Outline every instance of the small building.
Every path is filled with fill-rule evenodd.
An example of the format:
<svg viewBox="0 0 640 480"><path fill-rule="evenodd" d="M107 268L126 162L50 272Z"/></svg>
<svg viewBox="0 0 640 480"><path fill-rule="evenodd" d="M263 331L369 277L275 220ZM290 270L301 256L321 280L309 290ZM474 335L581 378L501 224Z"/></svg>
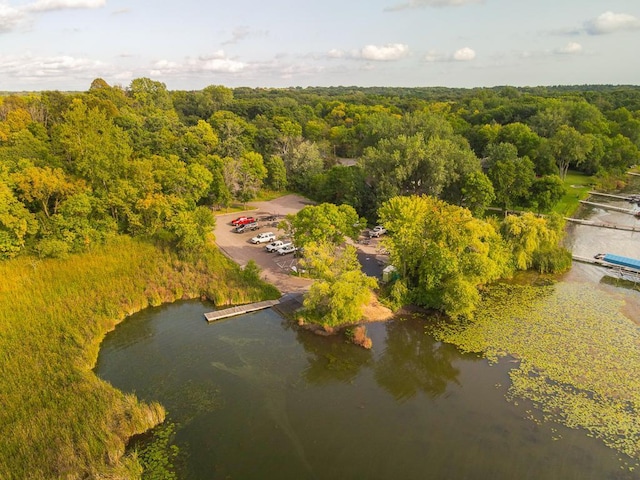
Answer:
<svg viewBox="0 0 640 480"><path fill-rule="evenodd" d="M399 274L395 266L392 265L388 265L383 269L382 274L382 281L383 283L387 283L395 281L399 276Z"/></svg>

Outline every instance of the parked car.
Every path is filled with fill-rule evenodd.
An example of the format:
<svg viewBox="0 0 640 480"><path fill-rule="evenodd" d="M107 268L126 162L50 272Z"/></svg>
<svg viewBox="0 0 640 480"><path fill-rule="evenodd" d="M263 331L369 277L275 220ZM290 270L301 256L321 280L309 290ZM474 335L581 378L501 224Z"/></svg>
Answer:
<svg viewBox="0 0 640 480"><path fill-rule="evenodd" d="M274 252L287 244L281 240L277 240L265 246L265 249L269 252Z"/></svg>
<svg viewBox="0 0 640 480"><path fill-rule="evenodd" d="M371 237L379 237L384 234L386 233L386 229L382 226L379 225L374 227L374 228L370 230L369 235Z"/></svg>
<svg viewBox="0 0 640 480"><path fill-rule="evenodd" d="M256 218L249 216L241 216L231 221L231 225L235 226L248 224L251 223L256 222Z"/></svg>
<svg viewBox="0 0 640 480"><path fill-rule="evenodd" d="M263 232L251 238L251 243L255 244L271 242L275 241L276 237L276 235L272 232Z"/></svg>
<svg viewBox="0 0 640 480"><path fill-rule="evenodd" d="M257 221L253 221L255 222L237 225L234 229L235 233L242 233L249 230L253 231L259 228L259 225Z"/></svg>
<svg viewBox="0 0 640 480"><path fill-rule="evenodd" d="M277 252L280 255L286 255L294 252L297 250L295 246L291 243L290 243L278 249Z"/></svg>

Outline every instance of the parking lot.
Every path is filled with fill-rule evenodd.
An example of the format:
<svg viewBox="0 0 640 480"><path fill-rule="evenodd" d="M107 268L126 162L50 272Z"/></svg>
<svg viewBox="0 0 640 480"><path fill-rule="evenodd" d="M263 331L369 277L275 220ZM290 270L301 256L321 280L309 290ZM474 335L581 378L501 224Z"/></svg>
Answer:
<svg viewBox="0 0 640 480"><path fill-rule="evenodd" d="M253 260L261 267L264 279L280 288L281 293L300 292L305 291L311 284L312 280L291 275L291 267L296 265L297 261L296 257L292 254L281 256L275 253L270 253L265 250L265 244L251 244L250 239L259 233L268 232L273 232L279 240L284 238L285 232L277 228L276 224L288 214L296 213L306 205L313 204L308 199L295 195L287 195L268 202L258 202L252 203L247 211L220 215L216 216L216 226L215 230L216 242L220 249L241 266L246 265L249 260ZM246 231L242 233L235 233L230 221L241 216L251 216L259 220L259 229L252 231ZM277 216L277 220L260 221L261 218Z"/></svg>
<svg viewBox="0 0 640 480"><path fill-rule="evenodd" d="M277 228L277 224L288 214L296 213L305 206L314 203L297 195L287 195L271 201L251 203L247 211L218 215L216 219L215 235L217 244L221 250L242 267L250 260L254 260L260 267L264 279L279 288L282 293L302 292L308 289L313 281L307 278L302 278L292 274L292 267L297 266L297 258L292 254L282 256L275 253L270 253L265 250L265 244L251 244L250 239L259 233L268 232L273 232L278 239L286 239L285 232ZM363 270L369 275L380 277L384 256L379 253L378 245L378 239L373 239L367 244L356 244L358 251L358 256L363 266ZM259 220L258 230L235 233L231 221L240 216L251 216ZM260 220L272 216L277 216L277 220Z"/></svg>

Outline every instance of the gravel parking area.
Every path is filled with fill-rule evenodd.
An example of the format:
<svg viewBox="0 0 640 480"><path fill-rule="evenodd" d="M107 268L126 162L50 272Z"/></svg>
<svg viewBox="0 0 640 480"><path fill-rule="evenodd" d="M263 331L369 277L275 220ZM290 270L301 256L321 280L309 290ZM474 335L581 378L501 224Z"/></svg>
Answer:
<svg viewBox="0 0 640 480"><path fill-rule="evenodd" d="M297 260L293 254L281 256L275 253L270 253L265 250L265 244L251 244L250 239L259 233L272 232L280 239L286 234L275 226L286 214L296 213L305 206L313 204L311 201L297 195L287 195L267 202L257 202L249 204L246 211L220 215L216 216L216 224L215 231L216 243L221 250L237 263L242 266L246 265L249 260L253 260L261 267L264 279L278 287L283 294L306 291L312 283L311 279L301 278L291 274L291 267L296 266ZM230 221L241 216L252 216L258 219L271 216L278 216L280 220L259 221L260 226L257 230L240 233L235 233Z"/></svg>
<svg viewBox="0 0 640 480"><path fill-rule="evenodd" d="M254 260L262 270L263 278L270 283L274 284L283 294L290 293L301 293L308 289L313 280L296 276L291 269L297 265L297 258L292 254L282 256L275 253L270 253L265 250L265 244L251 244L250 239L259 233L272 232L280 239L284 238L285 232L277 228L276 224L288 214L296 213L305 206L314 204L309 200L300 196L291 194L266 202L257 202L249 204L246 211L217 215L215 231L216 243L223 252L241 266L246 265L249 260ZM381 254L378 244L379 239L375 238L370 240L368 244L358 243L354 245L358 248L358 256L363 266L363 271L369 275L381 278L382 268L387 260L385 255ZM235 233L230 221L241 216L252 216L258 219L274 216L279 216L278 220L260 221L258 230L239 233Z"/></svg>

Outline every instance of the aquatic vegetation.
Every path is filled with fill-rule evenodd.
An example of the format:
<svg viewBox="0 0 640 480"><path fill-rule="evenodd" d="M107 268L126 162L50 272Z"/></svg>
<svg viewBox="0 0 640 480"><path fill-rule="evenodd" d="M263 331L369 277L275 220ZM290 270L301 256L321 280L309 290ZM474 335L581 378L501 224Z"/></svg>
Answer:
<svg viewBox="0 0 640 480"><path fill-rule="evenodd" d="M439 324L431 331L438 339L455 344L463 351L480 353L492 361L511 356L519 360L519 366L510 372L512 383L508 394L510 399L524 398L531 400L547 420L554 420L573 428L582 428L611 447L636 460L640 459L640 329L620 312L624 302L587 284L563 283L554 286L536 287L499 284L488 291L474 321L463 324Z"/></svg>
<svg viewBox="0 0 640 480"><path fill-rule="evenodd" d="M179 453L179 449L173 442L176 428L175 424L169 422L161 425L155 428L152 440L143 445L138 451L137 455L143 468L142 480L151 480L161 478L165 480L175 480L178 478L174 470L173 464Z"/></svg>

